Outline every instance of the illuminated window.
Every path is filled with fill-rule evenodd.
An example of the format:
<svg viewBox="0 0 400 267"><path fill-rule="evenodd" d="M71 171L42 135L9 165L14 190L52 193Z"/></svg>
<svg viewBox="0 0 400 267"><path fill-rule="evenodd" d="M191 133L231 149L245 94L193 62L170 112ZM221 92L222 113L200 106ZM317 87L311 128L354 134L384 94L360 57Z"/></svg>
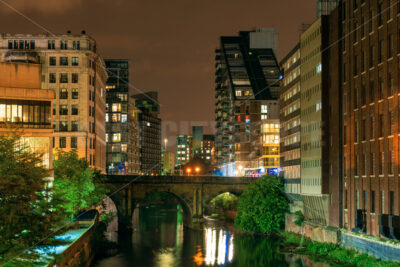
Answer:
<svg viewBox="0 0 400 267"><path fill-rule="evenodd" d="M261 105L261 113L267 113L268 111L268 106L266 105Z"/></svg>
<svg viewBox="0 0 400 267"><path fill-rule="evenodd" d="M112 141L115 142L120 142L121 140L121 133L114 133L116 134L112 134Z"/></svg>
<svg viewBox="0 0 400 267"><path fill-rule="evenodd" d="M68 57L60 57L60 63L59 61L60 66L68 66Z"/></svg>
<svg viewBox="0 0 400 267"><path fill-rule="evenodd" d="M71 137L71 148L77 148L77 137Z"/></svg>
<svg viewBox="0 0 400 267"><path fill-rule="evenodd" d="M72 83L78 83L78 77L79 77L77 73L72 73Z"/></svg>
<svg viewBox="0 0 400 267"><path fill-rule="evenodd" d="M112 112L120 112L121 110L121 104L117 103L118 104L112 104Z"/></svg>
<svg viewBox="0 0 400 267"><path fill-rule="evenodd" d="M78 66L79 65L79 61L78 57L72 57L71 62L73 67L74 66Z"/></svg>
<svg viewBox="0 0 400 267"><path fill-rule="evenodd" d="M68 74L66 73L60 73L60 81L58 82L63 83L68 83Z"/></svg>
<svg viewBox="0 0 400 267"><path fill-rule="evenodd" d="M127 122L127 114L122 114L121 117L121 122L123 123Z"/></svg>

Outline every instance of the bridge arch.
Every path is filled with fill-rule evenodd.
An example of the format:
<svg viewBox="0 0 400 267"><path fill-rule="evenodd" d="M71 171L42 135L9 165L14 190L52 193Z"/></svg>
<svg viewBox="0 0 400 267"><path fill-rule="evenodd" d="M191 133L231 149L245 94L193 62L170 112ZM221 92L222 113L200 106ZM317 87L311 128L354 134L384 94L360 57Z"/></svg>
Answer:
<svg viewBox="0 0 400 267"><path fill-rule="evenodd" d="M183 199L179 194L166 190L155 190L157 189L146 192L145 198L137 199L135 199L135 206L132 212L132 225L133 229L137 228L138 226L138 220L140 215L138 214L139 210L139 207L143 204L146 199L146 197L150 196L152 194L162 193L166 193L176 199L179 204L180 208L182 209L183 217L183 221L184 225L191 226L192 224L192 210L190 207L190 203L187 203L187 200Z"/></svg>

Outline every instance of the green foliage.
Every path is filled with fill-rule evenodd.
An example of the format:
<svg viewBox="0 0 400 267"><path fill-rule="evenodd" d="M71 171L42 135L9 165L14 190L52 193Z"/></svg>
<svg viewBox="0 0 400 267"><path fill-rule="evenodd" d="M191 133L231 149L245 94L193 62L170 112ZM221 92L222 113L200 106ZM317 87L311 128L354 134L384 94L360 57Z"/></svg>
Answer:
<svg viewBox="0 0 400 267"><path fill-rule="evenodd" d="M71 218L79 212L87 209L99 203L102 199L106 190L97 183L101 180L99 172L89 168L88 162L82 158L78 158L77 152L73 150L68 152L59 151L57 154L57 159L53 163L55 179L53 189L54 194L60 197L64 202L58 207L63 210Z"/></svg>
<svg viewBox="0 0 400 267"><path fill-rule="evenodd" d="M250 184L246 192L239 197L238 206L237 204L238 215L235 221L235 227L248 232L269 233L276 232L280 232L285 223L285 213L288 209L288 202L284 195L282 181L278 178L272 175L268 175L258 179L255 183Z"/></svg>
<svg viewBox="0 0 400 267"><path fill-rule="evenodd" d="M300 212L299 210L295 212L295 215L297 215L297 217L295 221L294 222L295 225L300 226L301 226L304 221L304 216L301 211Z"/></svg>
<svg viewBox="0 0 400 267"><path fill-rule="evenodd" d="M22 145L18 136L1 136L0 139L0 243L0 266L8 262L7 266L18 265L21 257L33 259L37 258L35 253L28 254L27 251L31 249L35 246L46 246L54 241L50 238L55 235L54 230L61 226L65 217L62 210L55 209L62 201L56 196L51 195L50 190L45 187L46 183L46 177L49 177L49 173L45 168L41 167L41 155L36 154L31 152L29 148Z"/></svg>
<svg viewBox="0 0 400 267"><path fill-rule="evenodd" d="M238 197L233 194L228 193L224 193L219 195L212 200L211 201L212 208L216 209L220 209L224 211L231 210L236 210L238 201Z"/></svg>
<svg viewBox="0 0 400 267"><path fill-rule="evenodd" d="M285 254L279 253L279 249L281 241L271 236L270 238L265 238L265 236L255 235L239 235L234 238L235 249L241 252L236 254L237 260L236 258L237 266L253 267L254 266L287 266L287 263L285 259Z"/></svg>
<svg viewBox="0 0 400 267"><path fill-rule="evenodd" d="M346 249L334 244L314 242L309 239L305 239L303 242L304 249L300 249L296 252L311 253L315 255L323 257L326 260L334 261L340 263L353 266L374 266L391 267L398 266L398 264L390 261L383 261L373 257L358 252L354 250ZM295 244L299 245L301 242L301 237L295 234L289 233L284 233L285 243L291 244Z"/></svg>

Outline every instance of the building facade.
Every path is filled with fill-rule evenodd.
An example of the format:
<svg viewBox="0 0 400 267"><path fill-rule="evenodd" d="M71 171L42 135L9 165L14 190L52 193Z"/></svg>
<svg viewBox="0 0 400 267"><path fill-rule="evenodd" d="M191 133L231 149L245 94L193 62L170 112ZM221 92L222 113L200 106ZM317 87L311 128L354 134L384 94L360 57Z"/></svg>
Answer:
<svg viewBox="0 0 400 267"><path fill-rule="evenodd" d="M41 66L41 88L55 91L55 97L53 104L54 149L68 150L75 149L79 157L87 160L90 166L105 172L106 163L105 158L106 147L105 136L105 84L107 76L103 60L97 50L96 41L84 32L82 34L42 35L8 34L3 34L0 39L0 57L2 62L29 62L38 59Z"/></svg>
<svg viewBox="0 0 400 267"><path fill-rule="evenodd" d="M176 141L176 161L175 165L178 167L178 166L182 166L188 163L191 159L191 150L192 136L190 135L178 135Z"/></svg>
<svg viewBox="0 0 400 267"><path fill-rule="evenodd" d="M399 90L399 63L400 43L398 33L400 22L400 7L397 1L348 1L343 1L342 16L342 23L343 27L342 60L341 66L343 70L342 84L343 90L343 186L343 211L344 227L348 229L358 229L370 234L395 238L391 233L400 233L400 225L396 222L400 221L399 186Z"/></svg>
<svg viewBox="0 0 400 267"><path fill-rule="evenodd" d="M337 6L339 2L339 0L317 0L317 18L324 15L329 15Z"/></svg>
<svg viewBox="0 0 400 267"><path fill-rule="evenodd" d="M53 151L52 107L54 98L54 94L53 90L45 89L41 89L41 67L39 62L33 63L6 63L0 62L0 135L6 135L17 134L20 136L22 144L28 146L31 151L42 155L42 165L52 171ZM51 177L54 174L50 173Z"/></svg>
<svg viewBox="0 0 400 267"><path fill-rule="evenodd" d="M298 43L282 60L280 64L284 76L281 81L280 100L280 150L281 156L280 163L284 180L285 193L288 195L291 202L301 202L300 161L300 109L301 111L300 102L300 64L301 60L300 55L300 44Z"/></svg>
<svg viewBox="0 0 400 267"><path fill-rule="evenodd" d="M259 139L259 134L254 135L260 128L260 122L263 115L260 101L267 100L277 100L279 96L279 84L280 72L275 55L277 51L277 32L273 29L259 29L251 32L240 32L239 36L221 37L219 49L216 50L216 69L215 73L216 93L216 136L215 140L217 164L224 175L233 176L246 171L253 172L260 156L253 152L252 145Z"/></svg>
<svg viewBox="0 0 400 267"><path fill-rule="evenodd" d="M173 175L175 171L175 153L168 151L162 151L162 156L161 154L162 160L162 169L161 171L162 175Z"/></svg>
<svg viewBox="0 0 400 267"><path fill-rule="evenodd" d="M140 132L140 171L142 175L159 175L161 171L161 120L159 117L160 109L158 101L158 92L146 92L148 93L139 94L132 96L135 100L135 105L140 111L138 118L139 118Z"/></svg>
<svg viewBox="0 0 400 267"><path fill-rule="evenodd" d="M134 99L131 98L129 90L129 74L130 64L129 60L109 59L104 61L107 69L108 77L106 88L106 138L107 142L106 153L106 161L107 173L120 174L139 174L140 170L140 152L138 110L135 106Z"/></svg>

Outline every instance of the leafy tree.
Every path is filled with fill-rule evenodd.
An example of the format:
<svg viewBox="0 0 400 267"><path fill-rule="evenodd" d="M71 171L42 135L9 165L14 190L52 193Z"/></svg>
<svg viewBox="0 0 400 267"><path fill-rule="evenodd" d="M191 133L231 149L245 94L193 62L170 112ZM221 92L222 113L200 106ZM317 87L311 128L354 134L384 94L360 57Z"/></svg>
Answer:
<svg viewBox="0 0 400 267"><path fill-rule="evenodd" d="M236 210L237 205L238 201L238 197L233 194L227 193L223 193L213 198L215 199L211 200L212 207L215 209L220 209L224 211L231 210Z"/></svg>
<svg viewBox="0 0 400 267"><path fill-rule="evenodd" d="M36 154L31 152L29 148L24 146L19 142L20 138L16 136L0 136L0 244L0 266L19 257L23 254L28 255L26 252L35 246L46 245L51 243L55 234L54 230L61 226L65 216L62 210L55 209L60 204L60 200L56 197L51 195L49 190L46 186L46 177L49 177L49 172L41 164L41 155ZM35 253L29 253L30 257Z"/></svg>
<svg viewBox="0 0 400 267"><path fill-rule="evenodd" d="M99 183L101 180L101 176L98 171L90 168L87 161L83 158L79 158L75 150L66 152L62 151L57 151L57 159L53 162L55 181L54 179L53 193L58 196L64 201L59 208L63 209L71 218L78 213L91 207L99 203L103 199L105 190Z"/></svg>
<svg viewBox="0 0 400 267"><path fill-rule="evenodd" d="M238 215L235 221L235 227L248 232L269 233L276 232L280 232L284 224L285 218L285 213L288 209L288 203L283 191L283 185L281 180L275 176L267 175L259 179L254 183L250 184L247 190L239 198L237 207L238 211Z"/></svg>

